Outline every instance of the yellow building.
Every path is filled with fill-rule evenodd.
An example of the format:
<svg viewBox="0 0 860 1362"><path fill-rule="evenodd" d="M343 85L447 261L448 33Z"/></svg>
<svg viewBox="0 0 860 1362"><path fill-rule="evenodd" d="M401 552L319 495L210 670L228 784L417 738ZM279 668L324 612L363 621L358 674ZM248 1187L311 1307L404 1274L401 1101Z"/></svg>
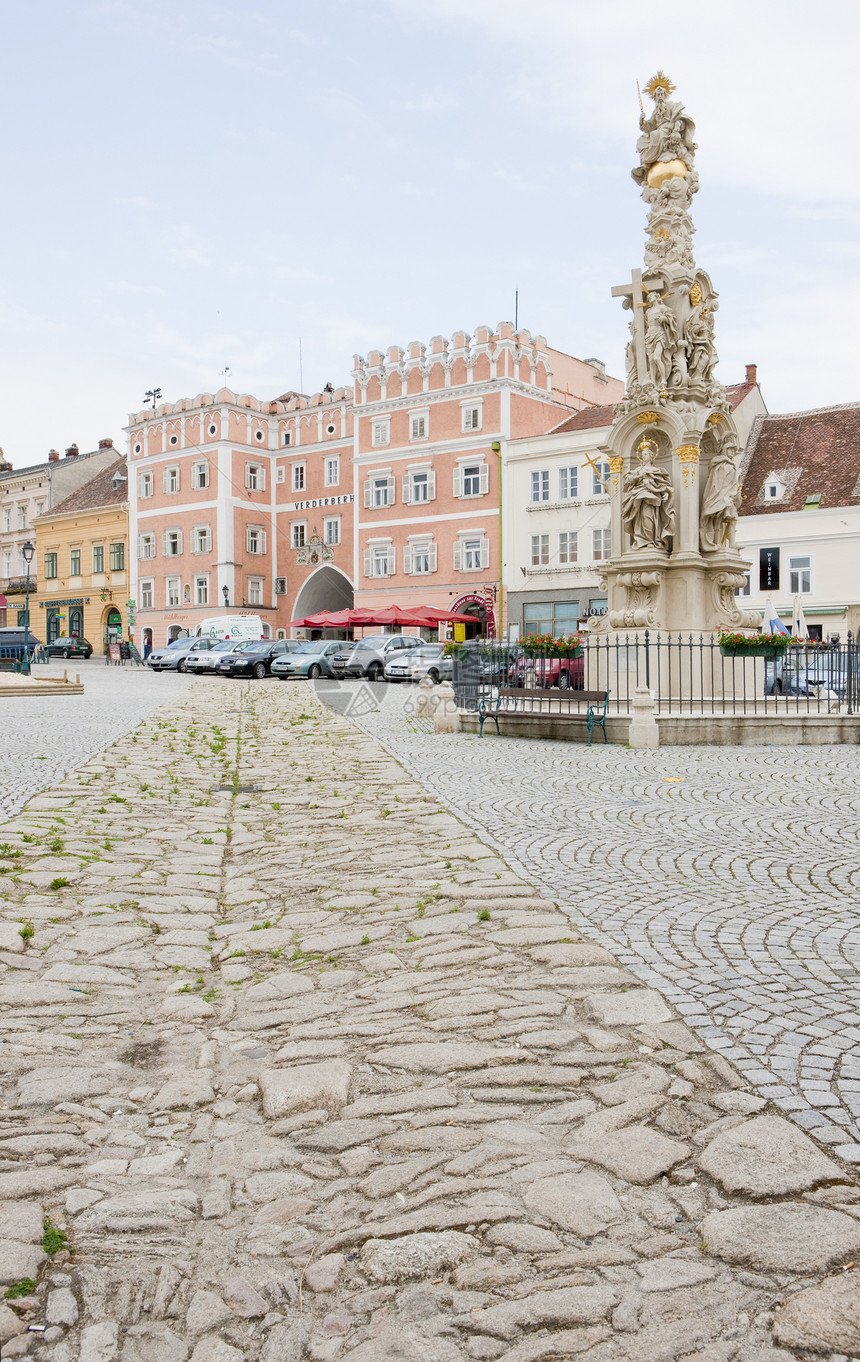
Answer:
<svg viewBox="0 0 860 1362"><path fill-rule="evenodd" d="M134 604L128 600L129 571L127 462L123 459L112 464L35 521L37 554L33 565L38 575L38 599L31 604L31 630L43 642L75 636L89 640L95 654L104 654L108 640L128 639L134 622Z"/></svg>

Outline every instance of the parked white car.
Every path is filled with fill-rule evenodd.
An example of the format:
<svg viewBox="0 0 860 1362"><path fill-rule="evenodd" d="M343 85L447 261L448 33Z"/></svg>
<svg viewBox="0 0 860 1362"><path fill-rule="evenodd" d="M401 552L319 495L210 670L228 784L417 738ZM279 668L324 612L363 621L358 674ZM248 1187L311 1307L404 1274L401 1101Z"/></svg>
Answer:
<svg viewBox="0 0 860 1362"><path fill-rule="evenodd" d="M434 683L453 678L453 659L444 655L443 645L438 643L429 643L394 656L384 667L384 679L394 682L419 682L423 676L430 676Z"/></svg>

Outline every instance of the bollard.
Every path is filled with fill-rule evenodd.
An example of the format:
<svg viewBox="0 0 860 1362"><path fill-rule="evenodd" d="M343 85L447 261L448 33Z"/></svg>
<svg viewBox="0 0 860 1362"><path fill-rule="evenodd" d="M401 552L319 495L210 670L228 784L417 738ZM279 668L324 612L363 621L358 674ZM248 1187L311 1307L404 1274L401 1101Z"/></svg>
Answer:
<svg viewBox="0 0 860 1362"><path fill-rule="evenodd" d="M653 695L649 688L643 685L636 687L632 700L632 714L629 731L629 747L636 749L657 749L659 745L659 730L654 710Z"/></svg>
<svg viewBox="0 0 860 1362"><path fill-rule="evenodd" d="M415 708L415 717L431 717L438 704L438 700L432 679L428 676L423 676L418 684L418 693Z"/></svg>
<svg viewBox="0 0 860 1362"><path fill-rule="evenodd" d="M438 688L435 698L437 702L434 717L434 732L439 733L459 733L461 729L460 715L457 705L453 687L450 681L445 680Z"/></svg>

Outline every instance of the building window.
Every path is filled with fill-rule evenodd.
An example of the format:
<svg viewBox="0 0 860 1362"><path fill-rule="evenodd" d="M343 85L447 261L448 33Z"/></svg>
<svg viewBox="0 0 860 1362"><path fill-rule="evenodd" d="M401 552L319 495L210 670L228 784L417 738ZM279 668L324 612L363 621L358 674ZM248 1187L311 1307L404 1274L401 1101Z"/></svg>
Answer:
<svg viewBox="0 0 860 1362"><path fill-rule="evenodd" d="M163 551L166 556L181 556L183 539L181 530L177 529L168 529L163 536Z"/></svg>
<svg viewBox="0 0 860 1362"><path fill-rule="evenodd" d="M365 565L365 576L379 578L392 576L395 571L395 550L389 542L385 544L369 546L365 551L364 561Z"/></svg>
<svg viewBox="0 0 860 1362"><path fill-rule="evenodd" d="M488 488L488 466L482 463L459 465L454 471L454 496L459 498L474 497L487 493Z"/></svg>
<svg viewBox="0 0 860 1362"><path fill-rule="evenodd" d="M276 481L279 485L285 483L286 479L286 471L285 467L281 466L276 469Z"/></svg>
<svg viewBox="0 0 860 1362"><path fill-rule="evenodd" d="M99 574L104 572L104 545L94 545L92 551L92 570L94 574Z"/></svg>
<svg viewBox="0 0 860 1362"><path fill-rule="evenodd" d="M292 443L292 432L288 431L283 431L283 446L290 446Z"/></svg>
<svg viewBox="0 0 860 1362"><path fill-rule="evenodd" d="M339 474L340 464L339 456L326 457L325 464L325 486L335 486L339 485L340 478Z"/></svg>
<svg viewBox="0 0 860 1362"><path fill-rule="evenodd" d="M460 571L476 571L489 566L489 543L484 537L470 536L461 536L454 545L454 569Z"/></svg>
<svg viewBox="0 0 860 1362"><path fill-rule="evenodd" d="M324 541L327 545L336 546L340 544L341 540L341 520L340 516L334 516L332 517L325 517L323 521L324 535Z"/></svg>
<svg viewBox="0 0 860 1362"><path fill-rule="evenodd" d="M382 421L374 421L372 424L372 445L375 447L386 446L389 442L389 428L390 424L387 419Z"/></svg>
<svg viewBox="0 0 860 1362"><path fill-rule="evenodd" d="M608 490L610 471L609 466L607 462L600 462L596 467L592 469L592 476L593 496L597 496L608 495Z"/></svg>
<svg viewBox="0 0 860 1362"><path fill-rule="evenodd" d="M266 534L262 527L258 526L248 526L246 529L246 548L248 553L257 555L266 553Z"/></svg>
<svg viewBox="0 0 860 1362"><path fill-rule="evenodd" d="M549 470L540 470L531 472L531 503L549 502L550 493L550 475Z"/></svg>
<svg viewBox="0 0 860 1362"><path fill-rule="evenodd" d="M195 577L195 605L202 606L208 605L209 601L209 576L199 575Z"/></svg>
<svg viewBox="0 0 860 1362"><path fill-rule="evenodd" d="M152 497L154 490L154 480L151 472L141 472L138 476L138 482L139 498L144 499Z"/></svg>
<svg viewBox="0 0 860 1362"><path fill-rule="evenodd" d="M210 525L204 525L202 526L195 526L192 533L192 553L198 554L211 552L212 544Z"/></svg>
<svg viewBox="0 0 860 1362"><path fill-rule="evenodd" d="M263 605L263 578L257 577L248 578L248 605Z"/></svg>
<svg viewBox="0 0 860 1362"><path fill-rule="evenodd" d="M166 583L166 600L168 606L180 606L180 577L168 577Z"/></svg>
<svg viewBox="0 0 860 1362"><path fill-rule="evenodd" d="M36 517L40 517L44 512L44 506L45 504L43 500L38 500L35 504L35 511ZM819 502L820 500L820 493L819 496ZM809 501L809 498L806 499Z"/></svg>
<svg viewBox="0 0 860 1362"><path fill-rule="evenodd" d="M574 531L559 532L558 543L558 558L559 564L575 564L578 560L578 533Z"/></svg>
<svg viewBox="0 0 860 1362"><path fill-rule="evenodd" d="M45 570L44 574L47 579L56 579L58 576L58 554L55 552L49 552L45 554L44 561Z"/></svg>
<svg viewBox="0 0 860 1362"><path fill-rule="evenodd" d="M531 563L533 567L546 566L549 564L549 534L531 535Z"/></svg>
<svg viewBox="0 0 860 1362"><path fill-rule="evenodd" d="M577 498L578 494L578 469L575 465L558 469L558 495L560 500Z"/></svg>
<svg viewBox="0 0 860 1362"><path fill-rule="evenodd" d="M804 557L789 557L789 594L812 594L812 576L811 559L808 555Z"/></svg>
<svg viewBox="0 0 860 1362"><path fill-rule="evenodd" d="M27 529L27 509L25 505L18 508L18 529Z"/></svg>
<svg viewBox="0 0 860 1362"><path fill-rule="evenodd" d="M303 547L306 541L306 522L292 522L291 527L291 545L294 550Z"/></svg>
<svg viewBox="0 0 860 1362"><path fill-rule="evenodd" d="M154 584L152 579L140 580L139 588L140 592L140 603L142 609L149 609L153 608L154 602Z"/></svg>
<svg viewBox="0 0 860 1362"><path fill-rule="evenodd" d="M473 431L477 431L481 429L481 405L475 405L462 408L462 429L464 433Z"/></svg>
<svg viewBox="0 0 860 1362"><path fill-rule="evenodd" d="M437 546L430 540L421 540L411 543L404 551L403 571L409 575L423 575L434 573L437 569Z"/></svg>
<svg viewBox="0 0 860 1362"><path fill-rule="evenodd" d="M170 466L164 470L164 477L163 484L165 493L178 493L180 489L180 471L178 466Z"/></svg>
<svg viewBox="0 0 860 1362"><path fill-rule="evenodd" d="M245 471L245 486L247 490L254 491L265 491L265 470L262 465L252 464L247 464Z"/></svg>
<svg viewBox="0 0 860 1362"><path fill-rule="evenodd" d="M138 555L139 559L153 559L156 555L156 542L154 533L145 533L139 536L138 549Z"/></svg>
<svg viewBox="0 0 860 1362"><path fill-rule="evenodd" d="M12 573L12 553L8 551L4 553L4 577L7 579L11 577Z"/></svg>
<svg viewBox="0 0 860 1362"><path fill-rule="evenodd" d="M578 602L564 601L554 602L531 602L524 606L523 628L525 633L550 634L554 637L575 632L580 613L580 608Z"/></svg>
<svg viewBox="0 0 860 1362"><path fill-rule="evenodd" d="M410 419L410 441L417 441L426 440L428 433L428 416L424 414L417 415L413 414Z"/></svg>
<svg viewBox="0 0 860 1362"><path fill-rule="evenodd" d="M111 572L116 572L123 571L125 567L125 544L122 542L115 542L110 544L110 555L109 559Z"/></svg>
<svg viewBox="0 0 860 1362"><path fill-rule="evenodd" d="M366 480L364 486L364 504L366 508L373 509L384 508L394 504L394 478L387 473L375 474Z"/></svg>
<svg viewBox="0 0 860 1362"><path fill-rule="evenodd" d="M208 488L210 479L209 474L209 466L208 461L201 461L192 465L192 487L197 490Z"/></svg>
<svg viewBox="0 0 860 1362"><path fill-rule="evenodd" d="M596 529L592 531L593 561L608 561L611 556L610 529Z"/></svg>
<svg viewBox="0 0 860 1362"><path fill-rule="evenodd" d="M742 585L736 589L735 593L736 597L749 597L751 594L751 577L749 572L744 574L744 580Z"/></svg>
<svg viewBox="0 0 860 1362"><path fill-rule="evenodd" d="M404 499L407 503L412 505L425 503L435 498L435 473L431 470L423 469L409 472L404 476Z"/></svg>
<svg viewBox="0 0 860 1362"><path fill-rule="evenodd" d="M81 551L78 547L70 551L70 576L76 577L81 575Z"/></svg>
<svg viewBox="0 0 860 1362"><path fill-rule="evenodd" d="M11 509L7 507L4 511L4 531L9 532L11 529Z"/></svg>
<svg viewBox="0 0 860 1362"><path fill-rule="evenodd" d="M301 491L305 489L306 467L304 463L292 464L292 491Z"/></svg>

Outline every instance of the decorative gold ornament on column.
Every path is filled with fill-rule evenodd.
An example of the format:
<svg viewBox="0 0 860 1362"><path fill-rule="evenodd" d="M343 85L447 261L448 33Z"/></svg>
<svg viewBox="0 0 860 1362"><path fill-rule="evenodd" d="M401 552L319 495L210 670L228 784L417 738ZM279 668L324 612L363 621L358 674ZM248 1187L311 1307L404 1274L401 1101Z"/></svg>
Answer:
<svg viewBox="0 0 860 1362"><path fill-rule="evenodd" d="M623 468L623 458L619 456L614 456L609 459L609 466L612 479L612 484L613 492L617 495L620 485L620 479Z"/></svg>
<svg viewBox="0 0 860 1362"><path fill-rule="evenodd" d="M677 450L685 487L690 483L694 482L699 454L699 446L694 444L680 445Z"/></svg>
<svg viewBox="0 0 860 1362"><path fill-rule="evenodd" d="M638 423L645 425L656 424L659 420L659 414L650 410L637 413L636 419Z"/></svg>

